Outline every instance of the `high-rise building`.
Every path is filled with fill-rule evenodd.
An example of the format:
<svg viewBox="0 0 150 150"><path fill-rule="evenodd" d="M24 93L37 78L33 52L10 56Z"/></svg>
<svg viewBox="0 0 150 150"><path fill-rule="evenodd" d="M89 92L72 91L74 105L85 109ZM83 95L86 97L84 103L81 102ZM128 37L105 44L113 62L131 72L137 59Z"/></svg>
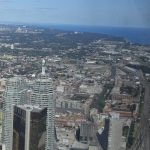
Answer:
<svg viewBox="0 0 150 150"><path fill-rule="evenodd" d="M11 78L6 81L6 88L3 94L3 109L2 126L2 143L5 144L6 148L6 150L11 150L12 144L12 134L10 128L11 130L11 121L12 113L11 109L12 104L21 104L25 103L26 97L26 87L25 80L23 78L19 77L13 77L15 78Z"/></svg>
<svg viewBox="0 0 150 150"><path fill-rule="evenodd" d="M33 89L31 92L30 101L30 103L34 105L37 104L41 106L42 107L47 107L47 114L46 131L46 145L45 150L54 150L54 143L55 137L54 128L55 110L55 97L53 89L52 80L53 79L49 78L49 75L45 73L45 62L43 59L42 64L42 72L39 76L37 80L36 80L34 84Z"/></svg>
<svg viewBox="0 0 150 150"><path fill-rule="evenodd" d="M124 138L122 135L122 131L124 120L125 119L117 119L109 118L105 118L105 123L104 128L100 135L98 135L98 138L101 145L103 149L104 150L125 150L126 148L125 136Z"/></svg>
<svg viewBox="0 0 150 150"><path fill-rule="evenodd" d="M47 108L45 107L42 108L37 105L29 105L25 104L27 105L12 105L12 112L13 116L12 121L12 129L11 127L13 134L12 141L12 150L45 150L46 131L46 122Z"/></svg>
<svg viewBox="0 0 150 150"><path fill-rule="evenodd" d="M91 122L82 122L80 128L80 141L83 143L88 143L92 141L93 141L94 131L94 124Z"/></svg>
<svg viewBox="0 0 150 150"><path fill-rule="evenodd" d="M102 150L107 150L108 146L108 141L109 131L110 119L109 118L105 118L104 123L104 127L99 135L98 133L97 135L98 139L102 148L104 149Z"/></svg>
<svg viewBox="0 0 150 150"><path fill-rule="evenodd" d="M109 127L108 142L108 150L116 150L114 149L118 150L116 149L120 150L118 149L125 150L126 148L125 136L124 138L122 135L122 131L124 120L125 119L110 119Z"/></svg>

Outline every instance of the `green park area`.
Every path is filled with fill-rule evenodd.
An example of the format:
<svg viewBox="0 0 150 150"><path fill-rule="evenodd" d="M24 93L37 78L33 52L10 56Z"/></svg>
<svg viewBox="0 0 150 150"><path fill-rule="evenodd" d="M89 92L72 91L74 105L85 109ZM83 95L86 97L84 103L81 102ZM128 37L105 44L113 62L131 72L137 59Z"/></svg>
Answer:
<svg viewBox="0 0 150 150"><path fill-rule="evenodd" d="M92 105L91 104L91 108L95 108L98 109L99 112L102 112L103 107L104 109L105 103L105 102L109 97L111 91L114 86L115 85L109 84L105 84L103 88L103 91L99 94L95 94Z"/></svg>

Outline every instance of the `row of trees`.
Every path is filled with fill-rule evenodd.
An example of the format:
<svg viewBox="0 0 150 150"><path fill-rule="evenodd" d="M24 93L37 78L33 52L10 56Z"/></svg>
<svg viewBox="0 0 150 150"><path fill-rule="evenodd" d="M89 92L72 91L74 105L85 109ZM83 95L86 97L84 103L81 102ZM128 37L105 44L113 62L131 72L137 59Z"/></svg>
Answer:
<svg viewBox="0 0 150 150"><path fill-rule="evenodd" d="M150 66L141 65L137 65L129 64L126 66L137 69L142 70L143 73L150 73Z"/></svg>
<svg viewBox="0 0 150 150"><path fill-rule="evenodd" d="M99 112L102 112L103 107L104 109L105 103L105 99L106 101L109 97L111 91L114 86L114 85L109 84L105 84L105 85L102 92L99 94L95 94L94 99L93 97L93 102L91 106L91 108L95 108L98 109Z"/></svg>

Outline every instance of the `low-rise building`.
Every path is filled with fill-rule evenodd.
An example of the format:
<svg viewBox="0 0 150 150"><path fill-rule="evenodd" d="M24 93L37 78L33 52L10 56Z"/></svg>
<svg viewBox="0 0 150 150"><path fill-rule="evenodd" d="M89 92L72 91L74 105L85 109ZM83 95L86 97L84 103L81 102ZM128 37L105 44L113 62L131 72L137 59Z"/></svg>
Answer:
<svg viewBox="0 0 150 150"><path fill-rule="evenodd" d="M67 126L74 127L81 123L81 122L85 121L85 116L84 115L80 113L76 114L73 114L68 111L66 114L61 114L55 115L55 125L58 126L62 127Z"/></svg>
<svg viewBox="0 0 150 150"><path fill-rule="evenodd" d="M90 110L90 116L93 115L98 114L98 109L97 109L94 108Z"/></svg>

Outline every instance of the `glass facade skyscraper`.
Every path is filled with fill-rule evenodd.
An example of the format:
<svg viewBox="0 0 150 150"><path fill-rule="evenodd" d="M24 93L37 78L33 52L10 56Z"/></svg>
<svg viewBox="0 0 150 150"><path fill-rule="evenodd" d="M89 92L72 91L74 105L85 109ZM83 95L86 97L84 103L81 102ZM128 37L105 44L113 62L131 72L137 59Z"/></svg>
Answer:
<svg viewBox="0 0 150 150"><path fill-rule="evenodd" d="M46 134L46 122L47 108L40 108L39 106L25 105L14 105L12 110L13 110L13 150L45 150Z"/></svg>
<svg viewBox="0 0 150 150"><path fill-rule="evenodd" d="M43 119L37 116L38 113L30 112L30 117L27 110L22 110L18 108L17 109L19 111L13 111L13 109L17 107L12 107L15 105L20 105L27 104L27 90L26 84L22 77L18 77L12 78L7 81L5 91L3 95L3 110L2 131L2 143L6 145L6 150L24 150L20 148L24 147L26 149L26 145L29 145L30 150L54 150L55 133L54 130L55 108L55 95L54 95L52 79L48 77L50 76L49 75L45 73L45 60L43 60L42 63L42 72L39 76L35 81L32 91L30 93L30 99L28 103L32 105L39 105L39 107L43 108L47 107L46 119L45 124L46 122L46 129L45 136L46 136L44 145L40 143L42 143L44 138L38 139L32 137L37 137L39 138L45 135L41 134L41 133L43 129L42 124L36 123ZM26 124L30 120L26 118L28 113L28 118L32 119L32 124L28 123L28 128L30 128L30 136L26 129ZM30 138L30 143L26 139L27 136L29 139ZM12 120L14 117L14 123ZM14 130L11 131L12 127ZM24 141L27 141L27 143L25 142L24 144ZM21 114L19 113L21 110ZM16 115L12 114L16 113ZM28 137L26 134L28 133ZM43 120L41 123L44 122ZM36 146L37 144L38 148ZM38 127L38 132L37 130Z"/></svg>

